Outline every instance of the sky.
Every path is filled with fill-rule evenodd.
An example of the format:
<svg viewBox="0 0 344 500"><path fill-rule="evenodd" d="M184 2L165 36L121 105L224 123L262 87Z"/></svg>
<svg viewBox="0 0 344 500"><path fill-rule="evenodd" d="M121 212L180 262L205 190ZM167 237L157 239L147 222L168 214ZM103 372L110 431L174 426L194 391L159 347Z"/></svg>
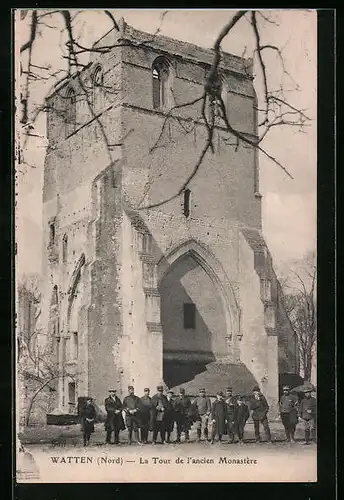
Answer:
<svg viewBox="0 0 344 500"><path fill-rule="evenodd" d="M285 269L305 254L316 248L316 230L317 108L317 34L316 30L317 16L315 11L287 10L283 11L261 11L275 23L265 21L262 16L258 18L262 42L283 48L284 66L292 78L283 73L281 64L275 55L266 53L265 57L270 87L275 88L282 82L290 103L296 107L303 109L311 119L308 127L301 132L297 127L276 127L270 131L262 145L271 154L277 158L292 175L292 180L273 163L260 154L260 191L262 195L263 221L263 232L273 258L276 270ZM24 157L31 166L24 165L18 173L17 191L16 236L18 251L17 274L41 272L41 237L43 165L46 146L45 133L46 117L42 113L35 123L35 133L43 137L30 140ZM153 33L159 28L162 35L186 41L210 49L222 28L235 12L228 10L142 10L122 9L111 11L116 20L123 17L127 23L138 29ZM48 26L43 28L34 51L34 63L43 66L49 64L53 70L61 68L65 61L61 57L61 47L64 41L57 15L46 19ZM101 11L88 10L77 17L76 26L83 43L89 45L112 28L112 21ZM251 56L253 46L250 23L244 18L222 43L222 50L233 54ZM42 103L53 82L49 79L33 85L31 91L31 100L33 105ZM27 19L16 22L16 46L18 55L18 47L27 40L29 33ZM258 74L256 83L258 94L261 87ZM294 79L299 86L296 91ZM19 66L19 55L15 58Z"/></svg>

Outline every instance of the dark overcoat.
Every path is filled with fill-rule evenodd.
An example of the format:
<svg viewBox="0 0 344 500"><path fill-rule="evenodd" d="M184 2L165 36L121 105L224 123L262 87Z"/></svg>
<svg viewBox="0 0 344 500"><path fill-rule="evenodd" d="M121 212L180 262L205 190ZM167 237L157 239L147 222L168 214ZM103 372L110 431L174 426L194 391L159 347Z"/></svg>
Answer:
<svg viewBox="0 0 344 500"><path fill-rule="evenodd" d="M283 395L282 396L279 402L280 413L287 413L289 416L289 420L290 424L297 424L298 422L298 408L297 410L298 403L298 399L296 395L289 393L291 394Z"/></svg>
<svg viewBox="0 0 344 500"><path fill-rule="evenodd" d="M230 396L229 398L225 400L225 401L227 405L228 418L231 422L235 420L235 416L237 404L236 398L234 396Z"/></svg>
<svg viewBox="0 0 344 500"><path fill-rule="evenodd" d="M81 422L81 429L84 434L88 434L89 435L94 432L94 424L96 415L96 411L94 406L95 405L91 404L89 405L85 405L82 409L80 413L81 419L80 424Z"/></svg>
<svg viewBox="0 0 344 500"><path fill-rule="evenodd" d="M242 405L237 405L236 407L234 419L236 429L243 429L249 416L249 410L248 406L244 403L240 404Z"/></svg>
<svg viewBox="0 0 344 500"><path fill-rule="evenodd" d="M193 421L193 410L191 400L186 396L180 397L179 395L175 400L175 405L174 409L175 415L175 419L178 425L182 427L182 430L189 430L192 425Z"/></svg>
<svg viewBox="0 0 344 500"><path fill-rule="evenodd" d="M228 418L228 414L227 405L224 400L215 400L212 405L211 413L211 417L214 422L215 419L215 425L213 421L213 424L215 427L217 434L225 434L227 429L226 427L226 423Z"/></svg>
<svg viewBox="0 0 344 500"><path fill-rule="evenodd" d="M258 400L255 396L252 396L251 400L250 401L250 408L252 411L252 419L255 420L261 420L267 415L269 408L269 406L265 397L263 394L259 394Z"/></svg>
<svg viewBox="0 0 344 500"><path fill-rule="evenodd" d="M171 408L168 401L166 395L158 393L152 397L151 402L152 405L151 410L151 420L150 427L153 431L156 422L166 422L166 412Z"/></svg>
<svg viewBox="0 0 344 500"><path fill-rule="evenodd" d="M122 414L122 404L120 400L117 396L113 399L110 395L105 401L105 407L107 414L105 425L105 430L108 431L124 430L125 428L124 422Z"/></svg>

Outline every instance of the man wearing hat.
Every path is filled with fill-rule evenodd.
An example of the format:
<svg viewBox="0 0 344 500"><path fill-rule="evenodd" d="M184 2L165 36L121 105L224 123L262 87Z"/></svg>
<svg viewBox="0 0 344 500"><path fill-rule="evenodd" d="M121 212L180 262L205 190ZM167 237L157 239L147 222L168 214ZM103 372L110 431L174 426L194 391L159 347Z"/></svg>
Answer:
<svg viewBox="0 0 344 500"><path fill-rule="evenodd" d="M175 402L174 393L172 390L168 390L167 393L167 406L165 412L165 421L166 439L166 443L170 444L171 440L171 435L173 431L175 422L175 412L174 414Z"/></svg>
<svg viewBox="0 0 344 500"><path fill-rule="evenodd" d="M234 431L237 435L240 443L244 443L244 430L246 422L249 417L249 409L242 396L238 395L236 399L236 409L235 416Z"/></svg>
<svg viewBox="0 0 344 500"><path fill-rule="evenodd" d="M179 393L176 399L175 404L175 416L177 427L177 437L176 442L179 443L181 442L181 433L184 432L185 434L185 442L189 442L189 430L191 426L190 415L192 410L191 405L191 401L185 394L185 389L180 387Z"/></svg>
<svg viewBox="0 0 344 500"><path fill-rule="evenodd" d="M85 406L81 409L80 413L81 421L81 428L83 435L83 441L85 447L89 445L90 436L94 431L94 424L96 415L96 411L92 401L94 400L90 397L86 397Z"/></svg>
<svg viewBox="0 0 344 500"><path fill-rule="evenodd" d="M304 392L304 397L301 402L299 406L299 415L302 420L304 425L305 435L305 443L306 445L310 444L311 433L315 434L316 430L316 399L312 395L312 390L310 389Z"/></svg>
<svg viewBox="0 0 344 500"><path fill-rule="evenodd" d="M260 424L262 424L267 438L268 442L271 442L271 432L269 426L267 415L269 408L269 406L265 397L261 392L259 387L255 386L252 391L253 395L251 399L251 403L252 417L254 424L256 442L260 442Z"/></svg>
<svg viewBox="0 0 344 500"><path fill-rule="evenodd" d="M294 437L296 425L298 421L297 407L298 399L296 395L290 393L290 388L288 385L284 385L282 389L282 395L279 402L279 409L282 423L284 427L286 435L287 442L296 442Z"/></svg>
<svg viewBox="0 0 344 500"><path fill-rule="evenodd" d="M151 425L153 432L153 439L152 444L156 444L158 435L159 433L161 440L161 444L164 444L165 440L166 424L166 412L168 408L168 402L166 397L163 393L164 389L162 385L158 385L157 388L157 393L153 396L151 401L152 405L151 415L152 415Z"/></svg>
<svg viewBox="0 0 344 500"><path fill-rule="evenodd" d="M107 415L105 423L106 437L106 443L111 443L111 435L114 431L114 444L119 444L119 435L120 431L125 429L124 421L122 414L122 404L116 393L116 389L109 390L109 396L105 400L105 408Z"/></svg>
<svg viewBox="0 0 344 500"><path fill-rule="evenodd" d="M222 391L218 391L216 395L216 400L213 402L211 411L212 427L211 444L213 444L215 440L216 434L220 443L222 439L222 436L226 431L228 417L227 412L227 405L224 400L224 395Z"/></svg>
<svg viewBox="0 0 344 500"><path fill-rule="evenodd" d="M123 400L123 409L125 412L125 420L128 431L128 444L130 445L132 442L132 434L134 430L135 439L138 444L142 444L139 438L140 416L140 408L141 410L140 398L134 394L134 387L130 385L128 388L128 394Z"/></svg>
<svg viewBox="0 0 344 500"><path fill-rule="evenodd" d="M208 429L209 419L211 411L211 404L210 397L206 396L206 392L204 388L199 389L199 394L196 398L193 403L197 409L197 418L196 422L197 438L198 443L201 441L202 431L203 429L203 433L205 441L208 441Z"/></svg>
<svg viewBox="0 0 344 500"><path fill-rule="evenodd" d="M228 441L231 443L235 442L234 441L234 430L236 411L237 402L235 397L233 395L232 391L232 387L227 387L226 391L225 400L227 407L227 417L228 415L227 425Z"/></svg>
<svg viewBox="0 0 344 500"><path fill-rule="evenodd" d="M141 408L141 440L143 444L146 444L148 440L149 428L150 427L151 413L152 406L150 394L150 389L145 387L144 391L144 395L140 398Z"/></svg>

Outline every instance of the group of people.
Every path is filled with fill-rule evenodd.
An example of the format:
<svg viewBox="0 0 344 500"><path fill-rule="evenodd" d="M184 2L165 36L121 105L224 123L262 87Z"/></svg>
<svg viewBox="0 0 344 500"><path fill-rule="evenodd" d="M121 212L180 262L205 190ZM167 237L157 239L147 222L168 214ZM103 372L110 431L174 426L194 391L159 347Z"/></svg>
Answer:
<svg viewBox="0 0 344 500"><path fill-rule="evenodd" d="M145 388L142 398L135 395L133 386L128 386L128 395L121 402L115 389L109 390L109 395L105 400L105 409L107 414L105 422L106 443L119 444L119 436L121 431L128 429L128 444L132 443L133 437L139 445L148 443L149 432L152 432L152 444L157 444L159 435L161 443L171 443L171 436L176 426L176 438L175 443L180 443L184 433L186 443L190 441L189 432L192 425L196 423L197 439L199 443L202 438L214 444L216 436L221 443L223 435L228 435L228 442L233 443L237 435L240 444L244 442L244 433L245 425L251 413L254 425L255 437L256 442L260 442L260 424L264 429L267 439L270 443L272 439L267 415L269 410L269 406L265 397L257 386L253 388L251 397L244 399L241 395L234 396L231 386L227 388L225 392L219 391L213 404L207 395L205 389L199 389L199 395L192 401L185 393L184 388L180 388L179 393L175 394L169 389L165 395L163 386L158 386L156 395L150 397L150 388ZM284 386L282 396L279 402L280 415L285 431L287 440L293 442L296 425L300 416L304 423L305 435L305 444L310 444L311 431L315 431L316 413L316 400L311 396L311 391L307 392L302 400L292 393L289 386ZM94 430L96 411L91 398L87 398L86 406L81 410L81 421L85 447L89 444L90 436Z"/></svg>

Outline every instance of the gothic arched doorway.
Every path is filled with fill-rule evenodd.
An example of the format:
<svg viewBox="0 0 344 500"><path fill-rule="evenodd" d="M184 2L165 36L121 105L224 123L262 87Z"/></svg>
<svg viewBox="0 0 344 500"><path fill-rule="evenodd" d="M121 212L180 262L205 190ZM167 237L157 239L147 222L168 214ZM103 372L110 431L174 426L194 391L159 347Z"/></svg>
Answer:
<svg viewBox="0 0 344 500"><path fill-rule="evenodd" d="M170 387L186 383L205 370L207 364L219 359L228 357L228 346L227 342L229 325L229 319L224 298L215 276L202 263L201 257L195 252L189 250L177 257L165 271L159 285L159 290L161 298L161 323L163 331L163 375L165 383Z"/></svg>

